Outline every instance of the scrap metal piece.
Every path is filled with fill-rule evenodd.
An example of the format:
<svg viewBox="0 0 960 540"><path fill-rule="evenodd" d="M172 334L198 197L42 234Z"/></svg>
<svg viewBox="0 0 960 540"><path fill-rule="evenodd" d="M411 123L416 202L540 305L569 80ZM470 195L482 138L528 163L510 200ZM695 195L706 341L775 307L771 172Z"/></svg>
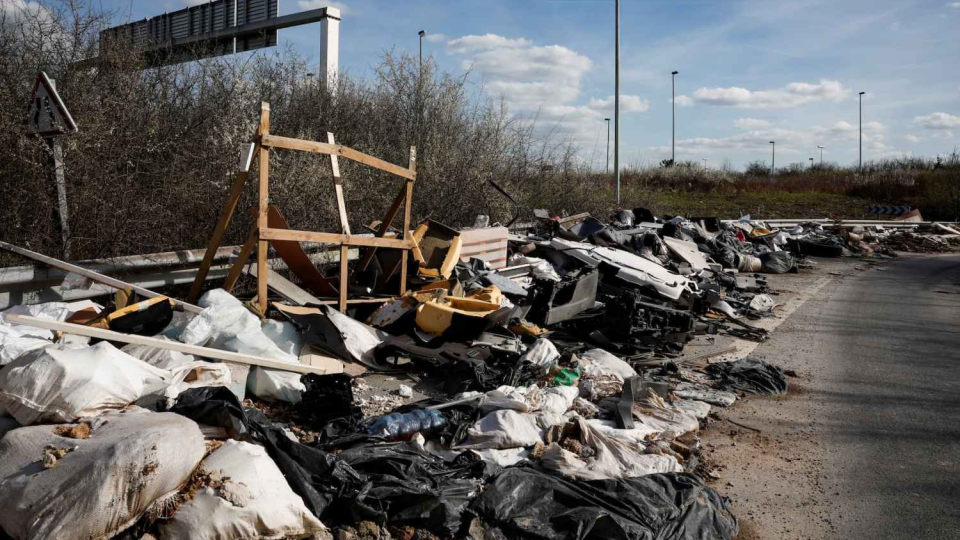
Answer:
<svg viewBox="0 0 960 540"><path fill-rule="evenodd" d="M539 324L551 325L568 320L582 312L594 307L599 283L599 272L592 271L574 281L568 281L556 282L548 280L537 280L533 290L533 307L527 319Z"/></svg>

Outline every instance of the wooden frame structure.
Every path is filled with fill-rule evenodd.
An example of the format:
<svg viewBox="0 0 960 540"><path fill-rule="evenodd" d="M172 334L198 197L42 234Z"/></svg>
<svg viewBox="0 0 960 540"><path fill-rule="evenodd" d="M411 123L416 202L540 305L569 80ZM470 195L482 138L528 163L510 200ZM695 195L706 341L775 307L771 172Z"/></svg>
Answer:
<svg viewBox="0 0 960 540"><path fill-rule="evenodd" d="M366 269L378 248L403 250L401 259L400 294L406 293L409 252L418 248L410 229L413 186L416 179L416 147L411 147L409 165L405 168L335 143L334 135L330 132L326 143L270 135L270 105L262 102L260 122L255 143L251 145L245 164L237 174L229 196L214 230L189 296L190 301L197 301L208 271L248 179L250 165L255 154L259 158L258 199L256 210L256 222L252 227L245 243L226 280L224 289L231 290L253 252L257 250L257 268L267 268L268 243L312 242L340 245L340 284L338 292L340 312L344 312L350 302L347 297L349 279L348 258L349 247L354 246L369 248L360 263L360 270ZM269 161L271 149L282 149L329 155L341 229L339 233L300 231L272 225L283 220L269 202ZM403 185L374 237L352 235L349 226L339 168L339 156L403 178ZM262 314L266 313L268 304L268 272L258 272L258 306ZM404 208L402 229L404 238L386 238L389 227L399 212L401 204Z"/></svg>

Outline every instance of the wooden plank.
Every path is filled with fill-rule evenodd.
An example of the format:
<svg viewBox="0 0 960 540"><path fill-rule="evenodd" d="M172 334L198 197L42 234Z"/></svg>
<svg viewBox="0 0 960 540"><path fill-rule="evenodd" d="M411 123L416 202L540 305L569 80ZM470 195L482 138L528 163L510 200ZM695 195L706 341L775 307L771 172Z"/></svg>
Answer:
<svg viewBox="0 0 960 540"><path fill-rule="evenodd" d="M376 236L381 238L385 237L393 220L395 219L407 195L406 182L401 187L398 195L393 202L380 226ZM366 270L376 253L376 247L370 247L365 253L357 267L358 271L362 272Z"/></svg>
<svg viewBox="0 0 960 540"><path fill-rule="evenodd" d="M413 182L409 180L406 184L406 191L403 224L403 230L404 239L413 242L411 231L410 233L411 221L413 190ZM405 294L407 289L408 268L410 255L408 252L403 252L401 262L400 291L401 295ZM415 173L417 153L416 147L410 147L409 169Z"/></svg>
<svg viewBox="0 0 960 540"><path fill-rule="evenodd" d="M4 249L64 271L76 273L93 281L120 290L129 288L142 296L149 298L154 298L162 295L153 291L134 285L125 282L73 264L62 261L4 242L0 241L0 249ZM182 306L185 311L198 314L204 309L190 303L172 299L175 304Z"/></svg>
<svg viewBox="0 0 960 540"><path fill-rule="evenodd" d="M303 287L318 295L326 297L334 297L339 295L338 289L318 270L316 265L304 251L298 242L292 241L273 240L271 243L277 253L299 279ZM271 205L268 210L268 224L270 229L277 229L288 230L289 228L285 220L276 207Z"/></svg>
<svg viewBox="0 0 960 540"><path fill-rule="evenodd" d="M349 268L348 253L349 247L346 245L341 246L340 269L340 281L339 285L340 293L340 309L341 313L346 313L347 307L347 300L349 284Z"/></svg>
<svg viewBox="0 0 960 540"><path fill-rule="evenodd" d="M237 173L229 195L216 225L212 236L209 242L198 272L187 299L191 303L196 302L199 297L208 273L227 227L231 220L237 204L242 194L248 178L249 168L252 158L256 154L258 146L255 142L249 148L249 152L241 168Z"/></svg>
<svg viewBox="0 0 960 540"><path fill-rule="evenodd" d="M17 324L122 343L141 345L167 350L171 350L187 354L241 364L279 370L288 372L308 374L324 374L325 370L297 363L287 363L271 359L172 341L118 332L69 323L65 323L28 316L7 314L5 318L9 323Z"/></svg>
<svg viewBox="0 0 960 540"><path fill-rule="evenodd" d="M296 150L328 155L337 155L410 180L416 180L416 173L408 169L344 146L282 137L266 134L261 139L261 144L266 147Z"/></svg>
<svg viewBox="0 0 960 540"><path fill-rule="evenodd" d="M318 304L322 301L303 289L272 270L268 267L266 267L268 286L286 299L299 305ZM244 265L244 272L258 278L259 271L257 264Z"/></svg>
<svg viewBox="0 0 960 540"><path fill-rule="evenodd" d="M259 268L267 268L268 242L262 238L263 231L268 228L269 186L269 149L264 146L263 139L269 136L270 116L270 104L263 102L261 106L261 112L259 132L261 137L261 144L259 156L258 211L257 227L261 234L257 249L257 262ZM267 314L268 298L267 277L265 273L258 277L257 299L261 314Z"/></svg>
<svg viewBox="0 0 960 540"><path fill-rule="evenodd" d="M247 238L223 285L224 290L228 292L232 291L241 273L244 266L245 266L258 242L258 230L256 224L252 225Z"/></svg>
<svg viewBox="0 0 960 540"><path fill-rule="evenodd" d="M332 244L352 246L371 246L395 249L411 249L414 244L409 240L381 238L318 232L269 228L260 232L260 239L274 241L278 240L300 242L314 242L324 244Z"/></svg>
<svg viewBox="0 0 960 540"><path fill-rule="evenodd" d="M345 204L342 181L340 173L339 162L337 155L330 154L332 176L334 184L342 233L347 235L351 235ZM336 144L334 134L327 132L328 142L332 145Z"/></svg>

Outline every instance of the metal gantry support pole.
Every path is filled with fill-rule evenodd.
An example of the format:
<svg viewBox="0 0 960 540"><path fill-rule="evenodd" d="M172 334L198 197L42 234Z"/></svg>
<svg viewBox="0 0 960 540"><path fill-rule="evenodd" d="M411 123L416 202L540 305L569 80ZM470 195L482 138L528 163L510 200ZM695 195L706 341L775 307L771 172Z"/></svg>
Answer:
<svg viewBox="0 0 960 540"><path fill-rule="evenodd" d="M771 172L771 176L775 175L775 141L769 141L772 146L772 157Z"/></svg>
<svg viewBox="0 0 960 540"><path fill-rule="evenodd" d="M672 130L671 153L671 166L675 165L675 110L676 106L675 101L675 77L680 72L676 71L672 71L672 97L671 101L672 107Z"/></svg>
<svg viewBox="0 0 960 540"><path fill-rule="evenodd" d="M614 144L615 190L616 205L619 208L621 202L620 183L619 149L620 137L620 0L616 0L616 19L615 28L616 34L615 57L615 127Z"/></svg>
<svg viewBox="0 0 960 540"><path fill-rule="evenodd" d="M606 152L606 156L605 169L607 174L609 173L610 145L610 124L611 118L604 118L607 125L607 137Z"/></svg>
<svg viewBox="0 0 960 540"><path fill-rule="evenodd" d="M862 98L865 93L861 91L859 94L859 152L859 172L862 173L862 115Z"/></svg>

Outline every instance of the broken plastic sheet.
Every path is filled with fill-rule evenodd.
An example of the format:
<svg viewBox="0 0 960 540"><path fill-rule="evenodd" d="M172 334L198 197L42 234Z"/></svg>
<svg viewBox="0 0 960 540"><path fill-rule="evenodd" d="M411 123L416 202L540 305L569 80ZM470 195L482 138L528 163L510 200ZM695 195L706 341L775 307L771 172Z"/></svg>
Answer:
<svg viewBox="0 0 960 540"><path fill-rule="evenodd" d="M617 276L637 285L652 287L659 294L672 300L679 299L684 290L691 290L692 284L687 278L671 272L662 266L642 257L622 250L606 247L602 247L554 238L551 245L556 249L569 254L591 259L597 263L605 262L619 268Z"/></svg>
<svg viewBox="0 0 960 540"><path fill-rule="evenodd" d="M471 507L471 512L480 517L488 534L495 538L516 538L554 540L727 540L735 538L739 532L738 524L725 499L694 476L680 473L655 474L629 479L591 481L571 480L527 467L517 467L505 470L492 481Z"/></svg>
<svg viewBox="0 0 960 540"><path fill-rule="evenodd" d="M521 362L529 362L535 365L549 367L556 365L560 355L555 345L549 340L545 338L540 338L535 343L533 347L524 355L520 359Z"/></svg>
<svg viewBox="0 0 960 540"><path fill-rule="evenodd" d="M592 349L580 355L584 365L583 370L584 373L597 376L608 375L615 375L624 380L637 376L636 372L631 366L621 359L614 355L602 349Z"/></svg>
<svg viewBox="0 0 960 540"><path fill-rule="evenodd" d="M327 306L321 306L317 308L285 308L280 310L300 331L306 342L322 350L327 351L345 360L361 363L375 370L381 370L386 367L376 362L374 353L378 345L391 336L386 333L354 319Z"/></svg>
<svg viewBox="0 0 960 540"><path fill-rule="evenodd" d="M327 529L305 506L302 499L292 491L282 473L263 447L243 442L229 440L203 460L202 467L220 485L203 487L178 509L172 519L159 527L160 538L188 538L198 540L233 540L307 537Z"/></svg>
<svg viewBox="0 0 960 540"><path fill-rule="evenodd" d="M607 436L583 419L576 419L574 423L576 434L575 438L583 448L590 448L592 456L581 457L554 442L545 448L540 463L545 470L554 471L568 478L584 480L593 480L629 478L659 473L682 472L682 468L675 457L656 454L641 454L642 446L628 444L622 440Z"/></svg>
<svg viewBox="0 0 960 540"><path fill-rule="evenodd" d="M125 407L147 394L167 386L172 376L169 372L153 367L122 352L106 341L93 346L80 348L64 345L52 346L26 354L0 371L0 401L10 414L25 426L40 422L55 423L69 422L84 416L93 416L108 409Z"/></svg>
<svg viewBox="0 0 960 540"><path fill-rule="evenodd" d="M286 352L264 333L260 319L254 315L236 298L222 289L215 289L204 294L198 303L205 310L190 321L181 335L181 342L256 356L293 364L299 364L298 356ZM256 396L268 400L275 400L297 403L299 395L304 389L299 374L254 367L250 371L247 382L247 390ZM273 332L279 339L281 333Z"/></svg>
<svg viewBox="0 0 960 540"><path fill-rule="evenodd" d="M533 257L522 257L514 257L510 262L511 266L530 265L532 274L535 278L559 282L561 278L552 265L544 259Z"/></svg>
<svg viewBox="0 0 960 540"><path fill-rule="evenodd" d="M781 369L761 360L748 358L732 362L719 362L708 365L704 371L716 381L719 388L729 391L741 391L753 394L764 395L775 395L786 394L788 390L788 384L785 375Z"/></svg>
<svg viewBox="0 0 960 540"><path fill-rule="evenodd" d="M0 493L0 525L10 538L60 540L112 538L135 523L148 510L161 508L181 487L203 458L206 449L203 437L196 423L176 414L151 412L137 408L107 412L88 439L65 438L54 434L55 426L45 425L25 427L9 432L0 442L0 477L4 480ZM45 448L51 446L69 451L46 471L41 461Z"/></svg>

